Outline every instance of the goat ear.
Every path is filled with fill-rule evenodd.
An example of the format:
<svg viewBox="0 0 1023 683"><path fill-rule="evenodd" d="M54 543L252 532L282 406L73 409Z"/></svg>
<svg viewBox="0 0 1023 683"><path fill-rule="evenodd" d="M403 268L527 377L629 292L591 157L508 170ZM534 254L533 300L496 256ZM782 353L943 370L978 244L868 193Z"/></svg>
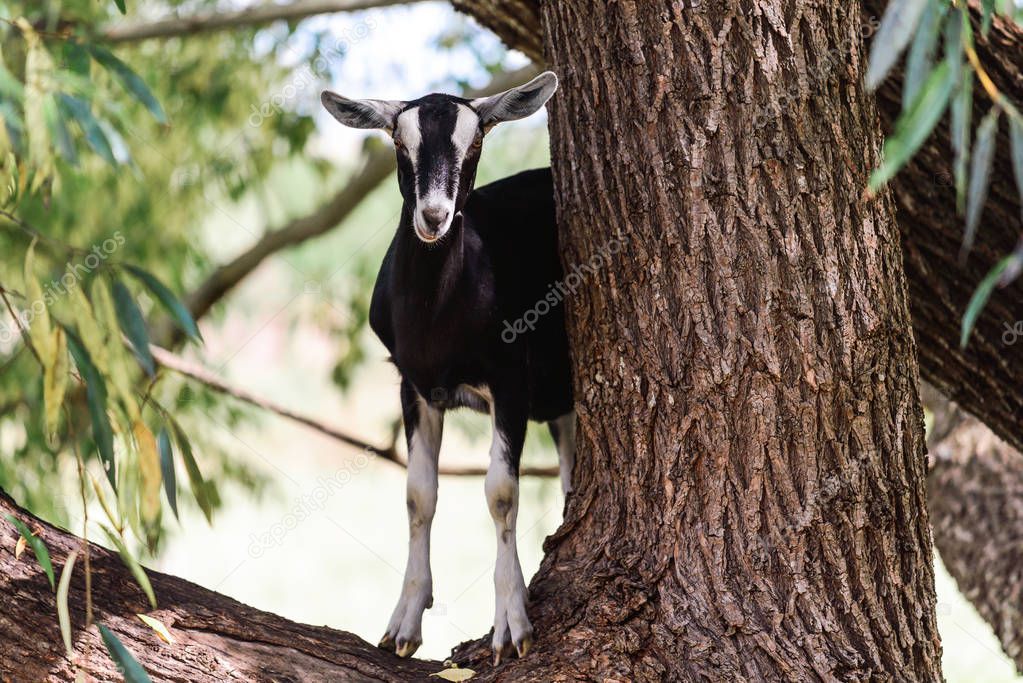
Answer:
<svg viewBox="0 0 1023 683"><path fill-rule="evenodd" d="M321 95L321 103L339 122L346 126L363 129L382 129L388 131L393 129L395 118L404 106L404 102L371 99L353 100L326 89Z"/></svg>
<svg viewBox="0 0 1023 683"><path fill-rule="evenodd" d="M477 112L484 126L491 126L497 123L524 118L536 112L549 100L558 87L558 78L553 72L547 71L539 75L527 83L500 93L488 97L472 100L471 105Z"/></svg>

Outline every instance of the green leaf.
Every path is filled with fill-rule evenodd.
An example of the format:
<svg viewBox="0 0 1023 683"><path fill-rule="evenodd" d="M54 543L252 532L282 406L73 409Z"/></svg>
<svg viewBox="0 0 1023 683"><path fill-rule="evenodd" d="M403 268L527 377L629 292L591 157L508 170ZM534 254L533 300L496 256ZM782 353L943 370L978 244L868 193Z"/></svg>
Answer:
<svg viewBox="0 0 1023 683"><path fill-rule="evenodd" d="M973 150L967 199L966 228L961 252L964 257L972 248L984 205L988 194L990 175L993 163L998 120L1002 110L996 105L985 117L978 127L976 139Z"/></svg>
<svg viewBox="0 0 1023 683"><path fill-rule="evenodd" d="M113 0L116 6L122 15L126 14L126 9L125 0Z"/></svg>
<svg viewBox="0 0 1023 683"><path fill-rule="evenodd" d="M968 167L970 156L970 135L972 116L973 90L974 75L972 69L965 74L951 107L951 136L953 149L955 154L954 173L956 191L957 211L961 214L965 211L968 174Z"/></svg>
<svg viewBox="0 0 1023 683"><path fill-rule="evenodd" d="M951 93L953 82L950 76L950 64L944 61L933 70L911 106L903 111L896 123L894 133L885 141L882 163L872 174L869 182L870 190L875 191L891 179L911 158L930 134L945 110Z"/></svg>
<svg viewBox="0 0 1023 683"><path fill-rule="evenodd" d="M109 141L99 122L93 114L88 103L74 96L64 93L60 93L60 102L65 111L75 120L82 131L86 141L93 150L112 166L118 165Z"/></svg>
<svg viewBox="0 0 1023 683"><path fill-rule="evenodd" d="M1023 201L1023 125L1018 118L1010 115L1011 156L1018 193L1022 203Z"/></svg>
<svg viewBox="0 0 1023 683"><path fill-rule="evenodd" d="M177 324L189 337L198 342L202 342L202 336L189 310L166 286L150 273L136 266L126 265L125 269L141 281L154 295L161 304L171 315Z"/></svg>
<svg viewBox="0 0 1023 683"><path fill-rule="evenodd" d="M80 43L68 40L64 43L63 54L65 63L70 71L81 76L88 76L89 72L90 58L88 52L84 49Z"/></svg>
<svg viewBox="0 0 1023 683"><path fill-rule="evenodd" d="M14 525L24 539L32 550L36 557L38 562L46 574L49 580L52 589L55 585L55 579L51 559L47 549L43 541L34 535L28 527L22 522L9 514L4 517Z"/></svg>
<svg viewBox="0 0 1023 683"><path fill-rule="evenodd" d="M100 526L110 541L116 548L123 562L133 575L136 581L147 597L152 607L156 610L157 604L155 594L147 575L143 568L128 550L120 536L115 533L105 526L101 524Z"/></svg>
<svg viewBox="0 0 1023 683"><path fill-rule="evenodd" d="M0 63L0 96L13 100L20 105L23 101L24 97L24 86L6 67L3 63Z"/></svg>
<svg viewBox="0 0 1023 683"><path fill-rule="evenodd" d="M58 616L58 620L62 637L69 658L73 658L74 654L72 643L72 635L68 603L68 593L74 565L79 551L74 549L67 557L56 592L56 601Z"/></svg>
<svg viewBox="0 0 1023 683"><path fill-rule="evenodd" d="M906 108L913 102L921 86L932 69L935 49L941 26L941 22L945 14L945 5L932 2L928 2L906 61L905 74L903 84L902 107Z"/></svg>
<svg viewBox="0 0 1023 683"><path fill-rule="evenodd" d="M959 7L955 7L949 15L945 23L944 42L945 60L951 65L953 82L959 82L961 78L964 48L968 42L972 40L972 31L970 27L968 13Z"/></svg>
<svg viewBox="0 0 1023 683"><path fill-rule="evenodd" d="M130 341L137 359L142 367L151 378L155 373L155 364L149 346L149 338L144 319L132 295L122 282L116 280L112 286L112 293L118 319L122 329Z"/></svg>
<svg viewBox="0 0 1023 683"><path fill-rule="evenodd" d="M987 36L991 27L996 4L996 0L982 0L982 35Z"/></svg>
<svg viewBox="0 0 1023 683"><path fill-rule="evenodd" d="M913 36L925 8L930 0L891 0L887 6L877 32L872 41L866 82L868 89L873 90L878 87L890 70Z"/></svg>
<svg viewBox="0 0 1023 683"><path fill-rule="evenodd" d="M171 508L176 518L178 517L177 500L176 475L173 459L173 451L171 441L165 427L158 434L157 440L160 457L162 476L166 495Z"/></svg>
<svg viewBox="0 0 1023 683"><path fill-rule="evenodd" d="M109 51L97 45L88 45L87 48L94 58L98 62L114 74L121 83L123 87L148 109L159 124L166 124L167 120L165 112L142 78L126 64Z"/></svg>
<svg viewBox="0 0 1023 683"><path fill-rule="evenodd" d="M210 494L209 486L204 480L194 456L188 439L181 427L175 421L171 424L175 439L185 465L193 495L209 524L212 520L213 499Z"/></svg>
<svg viewBox="0 0 1023 683"><path fill-rule="evenodd" d="M979 285L972 296L962 320L960 344L961 348L965 348L981 312L987 303L1003 272L1008 268L1013 257L1008 255L1000 261L985 277Z"/></svg>
<svg viewBox="0 0 1023 683"><path fill-rule="evenodd" d="M93 429L93 438L99 451L107 477L115 491L117 490L116 464L113 447L113 431L106 411L107 399L106 384L81 341L72 331L66 329L68 347L85 382L87 391L86 397Z"/></svg>
<svg viewBox="0 0 1023 683"><path fill-rule="evenodd" d="M46 97L43 103L44 116L51 136L64 159L72 166L76 166L78 162L77 154L66 124L66 121L55 97L51 96Z"/></svg>
<svg viewBox="0 0 1023 683"><path fill-rule="evenodd" d="M125 683L153 683L148 675L140 664L110 630L101 624L97 624L104 643L111 657L124 677ZM123 6L123 0L116 0L119 4Z"/></svg>

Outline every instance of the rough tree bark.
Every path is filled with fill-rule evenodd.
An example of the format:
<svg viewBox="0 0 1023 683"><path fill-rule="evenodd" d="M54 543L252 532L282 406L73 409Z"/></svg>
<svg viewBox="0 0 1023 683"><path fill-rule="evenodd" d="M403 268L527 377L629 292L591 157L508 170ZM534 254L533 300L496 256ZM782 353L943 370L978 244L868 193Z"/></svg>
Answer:
<svg viewBox="0 0 1023 683"><path fill-rule="evenodd" d="M564 83L551 108L552 150L566 263L591 265L589 281L566 302L576 373L579 429L577 489L531 588L534 624L540 636L535 655L511 664L511 680L548 681L552 674L621 681L676 680L808 681L813 680L940 680L918 380L898 235L889 194L867 201L862 192L882 139L873 102L862 86L859 3L762 2L750 12L733 3L702 3L694 8L665 0L577 1L541 5L547 59ZM832 80L822 84L811 77L824 55L846 53ZM459 652L476 661L478 644Z"/></svg>
<svg viewBox="0 0 1023 683"><path fill-rule="evenodd" d="M230 681L268 683L335 683L339 681L438 681L428 675L444 668L441 663L422 660L401 660L374 647L354 635L319 627L301 625L254 609L183 580L151 571L149 575L160 605L155 612L117 556L93 544L90 551L95 618L116 634L156 681L211 683ZM49 547L59 577L69 552L81 546L81 540L29 515L0 490L0 682L9 683L67 682L75 680L75 668L66 656L57 621L54 593L29 549L18 561L14 554L18 532L3 517L10 513L32 527ZM69 608L74 636L75 665L93 682L123 682L95 627L85 630L84 560L78 559L69 591ZM140 613L157 617L167 626L176 642L171 646L160 641L154 631L135 617Z"/></svg>
<svg viewBox="0 0 1023 683"><path fill-rule="evenodd" d="M1000 131L991 191L974 252L964 267L957 262L964 222L955 212L948 127L943 123L917 156L892 182L903 243L904 265L909 285L911 310L922 376L968 409L1005 440L1023 451L1023 431L1018 427L1023 416L1023 394L1015 389L1023 384L1023 353L1002 343L1005 326L1023 318L1015 304L1023 298L1023 281L993 295L966 350L958 349L959 322L972 293L986 273L1013 248L1020 235L1020 206L1008 158L1009 141L1005 125ZM544 46L538 0L451 0L457 8L472 15L509 44L542 63ZM986 41L978 33L980 57L996 85L1016 102L1023 102L1023 28L997 19ZM901 109L901 73L898 68L876 95L885 130L890 130ZM833 86L849 53L845 46L840 46L806 76L815 84ZM864 16L880 18L888 0L865 0ZM975 122L991 104L983 95L975 97ZM973 1L975 23L979 24L978 1ZM679 113L688 111L686 102L679 102ZM755 16L756 10L746 8L745 13ZM785 91L790 101L794 93Z"/></svg>
<svg viewBox="0 0 1023 683"><path fill-rule="evenodd" d="M1023 672L1023 516L1023 455L993 434L980 422L945 400L926 401L936 416L936 423L946 423L927 436L934 463L928 477L929 501L935 544L948 571L955 579L959 588L993 629L1007 655L1013 659L1018 670Z"/></svg>

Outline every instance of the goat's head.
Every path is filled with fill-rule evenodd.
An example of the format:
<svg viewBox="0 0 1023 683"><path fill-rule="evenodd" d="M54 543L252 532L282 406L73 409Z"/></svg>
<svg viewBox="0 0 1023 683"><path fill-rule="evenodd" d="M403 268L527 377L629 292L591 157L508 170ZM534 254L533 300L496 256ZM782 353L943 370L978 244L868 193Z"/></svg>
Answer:
<svg viewBox="0 0 1023 683"><path fill-rule="evenodd" d="M471 100L444 94L431 94L413 101L353 100L330 91L324 91L320 97L324 107L342 124L356 128L384 130L391 134L396 148L399 186L405 202L413 211L413 227L420 241L431 243L441 239L451 226L453 218L461 211L474 183L483 137L496 123L528 117L544 105L558 87L557 77L551 72L545 72L525 84L491 96Z"/></svg>

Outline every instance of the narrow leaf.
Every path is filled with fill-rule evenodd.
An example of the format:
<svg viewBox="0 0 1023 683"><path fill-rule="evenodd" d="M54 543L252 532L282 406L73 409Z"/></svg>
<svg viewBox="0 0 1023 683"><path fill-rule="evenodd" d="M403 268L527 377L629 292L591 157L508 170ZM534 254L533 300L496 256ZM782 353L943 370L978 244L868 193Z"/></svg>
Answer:
<svg viewBox="0 0 1023 683"><path fill-rule="evenodd" d="M143 283L154 295L161 304L171 315L177 324L189 337L198 342L202 342L202 336L188 308L166 286L150 273L140 268L128 265L126 269Z"/></svg>
<svg viewBox="0 0 1023 683"><path fill-rule="evenodd" d="M116 6L122 15L126 14L126 9L125 0L113 0Z"/></svg>
<svg viewBox="0 0 1023 683"><path fill-rule="evenodd" d="M105 331L103 335L104 355L107 360L107 379L127 412L129 418L132 422L139 417L139 406L133 388L132 374L135 364L131 361L123 343L115 305L105 278L99 277L94 280L91 291L96 319Z"/></svg>
<svg viewBox="0 0 1023 683"><path fill-rule="evenodd" d="M56 435L59 422L60 409L63 403L67 385L69 372L69 364L66 337L64 330L60 327L56 327L53 332L55 338L54 345L56 349L54 363L45 368L43 388L44 398L44 426L47 436L51 438Z"/></svg>
<svg viewBox="0 0 1023 683"><path fill-rule="evenodd" d="M976 139L973 150L967 201L967 211L966 228L961 253L964 257L972 248L988 192L990 176L993 164L998 121L1001 111L996 105L985 117L978 127Z"/></svg>
<svg viewBox="0 0 1023 683"><path fill-rule="evenodd" d="M142 78L126 64L109 51L97 45L88 45L87 48L96 60L116 76L124 88L149 110L158 123L166 124L167 120L165 112Z"/></svg>
<svg viewBox="0 0 1023 683"><path fill-rule="evenodd" d="M165 493L171 508L175 516L178 517L177 500L176 474L173 459L173 451L171 441L165 427L159 431L157 440L160 458L162 477Z"/></svg>
<svg viewBox="0 0 1023 683"><path fill-rule="evenodd" d="M933 67L933 60L935 49L941 26L941 20L945 13L945 5L928 1L906 61L902 100L903 108L907 108L912 103Z"/></svg>
<svg viewBox="0 0 1023 683"><path fill-rule="evenodd" d="M147 575L143 568L129 551L120 537L104 525L100 526L110 541L116 548L123 562L133 575L136 581L147 597L154 610L157 606L155 594Z"/></svg>
<svg viewBox="0 0 1023 683"><path fill-rule="evenodd" d="M1008 256L1002 259L985 277L980 283L972 296L962 320L960 346L965 349L971 334L982 311L989 299L1004 270L1009 266L1012 256Z"/></svg>
<svg viewBox="0 0 1023 683"><path fill-rule="evenodd" d="M472 679L477 674L474 670L466 668L453 668L442 669L442 671L430 674L429 676L439 678L448 681L459 683Z"/></svg>
<svg viewBox="0 0 1023 683"><path fill-rule="evenodd" d="M1010 115L1011 156L1019 198L1023 203L1023 125L1018 118Z"/></svg>
<svg viewBox="0 0 1023 683"><path fill-rule="evenodd" d="M993 19L993 15L995 10L996 0L982 0L982 33L985 37L988 35Z"/></svg>
<svg viewBox="0 0 1023 683"><path fill-rule="evenodd" d="M961 214L965 212L968 175L968 167L970 156L970 135L972 116L973 90L974 75L972 70L967 72L962 80L958 91L952 103L951 112L951 135L953 150L955 154L954 173L956 191L957 211Z"/></svg>
<svg viewBox="0 0 1023 683"><path fill-rule="evenodd" d="M124 677L125 683L153 683L141 665L113 633L102 624L98 624L102 639L111 657ZM117 0L119 5L123 5L123 0Z"/></svg>
<svg viewBox="0 0 1023 683"><path fill-rule="evenodd" d="M106 385L101 374L99 373L81 342L73 333L66 331L68 347L85 382L87 391L86 397L93 429L93 437L103 462L106 475L115 491L117 490L116 477L116 464L113 447L113 431L106 411L107 397Z"/></svg>
<svg viewBox="0 0 1023 683"><path fill-rule="evenodd" d="M63 49L63 53L64 61L70 71L78 75L88 77L90 61L89 55L80 43L69 40L64 42Z"/></svg>
<svg viewBox="0 0 1023 683"><path fill-rule="evenodd" d="M875 191L889 180L905 165L931 133L945 109L950 96L953 84L950 74L950 67L947 61L943 61L931 73L910 108L904 111L896 122L894 133L885 141L882 163L872 174L869 182L870 190Z"/></svg>
<svg viewBox="0 0 1023 683"><path fill-rule="evenodd" d="M78 162L77 154L65 121L65 117L54 96L48 95L43 102L43 112L50 134L62 156L72 166L76 166Z"/></svg>
<svg viewBox="0 0 1023 683"><path fill-rule="evenodd" d="M166 626L159 620L144 614L137 614L136 616L145 624L155 631L160 639L169 644L173 644L174 640Z"/></svg>
<svg viewBox="0 0 1023 683"><path fill-rule="evenodd" d="M35 251L35 241L33 241L26 253L24 264L24 274L29 336L33 346L40 356L40 360L44 368L54 364L56 351L48 308L38 280L35 275L34 255Z"/></svg>
<svg viewBox="0 0 1023 683"><path fill-rule="evenodd" d="M135 354L140 364L149 376L153 376L155 372L155 365L149 346L149 338L144 319L133 297L127 288L119 281L114 281L112 291L115 308L121 328L131 343Z"/></svg>
<svg viewBox="0 0 1023 683"><path fill-rule="evenodd" d="M66 113L76 121L90 147L100 156L112 166L117 166L118 164L108 139L99 122L93 114L88 103L74 96L64 93L60 93L59 100Z"/></svg>
<svg viewBox="0 0 1023 683"><path fill-rule="evenodd" d="M51 559L47 549L43 541L32 533L30 529L22 522L9 514L4 517L14 525L24 539L35 555L39 564L45 573L51 585L51 589L55 587L55 579Z"/></svg>
<svg viewBox="0 0 1023 683"><path fill-rule="evenodd" d="M212 522L212 513L213 505L209 493L208 485L204 480L193 454L189 440L178 424L172 422L172 430L186 468L192 493L208 522Z"/></svg>
<svg viewBox="0 0 1023 683"><path fill-rule="evenodd" d="M79 551L74 549L67 557L56 592L56 600L59 626L65 647L69 658L73 658L74 654L72 643L72 635L68 603L68 597L70 582L75 562Z"/></svg>
<svg viewBox="0 0 1023 683"><path fill-rule="evenodd" d="M151 431L140 419L134 423L132 430L139 457L139 469L141 477L140 510L143 522L147 528L147 535L153 525L158 525L161 507L161 464L156 441Z"/></svg>
<svg viewBox="0 0 1023 683"><path fill-rule="evenodd" d="M867 75L866 80L868 89L873 90L879 86L911 39L929 0L891 0L888 4L882 18L879 28L872 41Z"/></svg>

